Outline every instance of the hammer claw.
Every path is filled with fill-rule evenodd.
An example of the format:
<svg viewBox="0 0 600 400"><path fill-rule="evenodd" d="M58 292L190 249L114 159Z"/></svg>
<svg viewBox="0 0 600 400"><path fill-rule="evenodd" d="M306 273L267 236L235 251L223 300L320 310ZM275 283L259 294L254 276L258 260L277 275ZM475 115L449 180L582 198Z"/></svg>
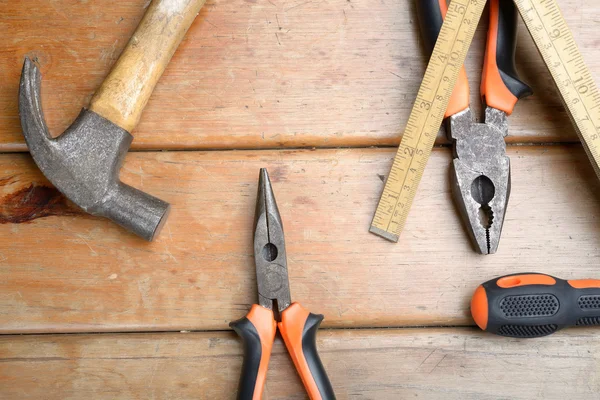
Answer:
<svg viewBox="0 0 600 400"><path fill-rule="evenodd" d="M28 58L25 58L21 76L19 98L19 108L24 136L29 147L33 145L45 145L47 141L52 139L46 124L41 104L41 74L36 64Z"/></svg>
<svg viewBox="0 0 600 400"><path fill-rule="evenodd" d="M72 124L65 132L56 138L52 138L45 122L40 96L41 74L35 63L26 58L23 66L19 97L20 117L24 136L34 161L52 184L68 198L84 210L92 214L106 217L147 240L152 240L160 230L168 214L169 204L155 197L122 183L119 178L119 171L133 138L130 133L94 112L84 109Z"/></svg>

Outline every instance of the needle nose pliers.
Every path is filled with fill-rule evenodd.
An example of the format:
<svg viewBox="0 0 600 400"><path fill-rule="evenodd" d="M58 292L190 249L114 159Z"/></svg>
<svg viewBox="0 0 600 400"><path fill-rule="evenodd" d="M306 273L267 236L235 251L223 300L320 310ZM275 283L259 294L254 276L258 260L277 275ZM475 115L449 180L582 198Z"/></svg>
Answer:
<svg viewBox="0 0 600 400"><path fill-rule="evenodd" d="M516 72L514 59L516 44L517 10L512 0L489 0L490 19L480 92L485 106L485 123L474 122L469 102L469 86L465 70L461 70L445 115L449 136L453 143L453 159L451 170L452 193L475 248L480 254L494 254L498 247L511 188L510 160L506 155L506 145L503 138L509 133L507 116L511 114L518 100L532 94L531 88L520 80ZM446 0L416 0L422 35L428 52L432 52L448 7Z"/></svg>
<svg viewBox="0 0 600 400"><path fill-rule="evenodd" d="M291 301L283 227L267 171L264 167L260 172L255 216L254 237L254 254L256 269L258 292L258 304L254 304L246 316L229 324L242 339L244 346L244 358L238 392L238 399L247 399L260 400L263 392L272 346L278 328L301 379L311 400L327 400L336 399L333 390L318 354L316 344L316 332L324 316L310 313L299 304ZM280 322L276 322L274 308L280 317Z"/></svg>

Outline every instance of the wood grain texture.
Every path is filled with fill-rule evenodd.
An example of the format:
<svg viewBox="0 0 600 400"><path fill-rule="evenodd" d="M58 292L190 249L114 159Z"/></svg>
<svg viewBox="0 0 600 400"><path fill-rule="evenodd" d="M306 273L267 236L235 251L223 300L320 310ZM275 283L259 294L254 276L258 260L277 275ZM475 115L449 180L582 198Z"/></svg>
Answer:
<svg viewBox="0 0 600 400"><path fill-rule="evenodd" d="M109 74L92 98L88 108L129 132L133 130L137 124L155 86L192 23L204 4L205 0L154 0L149 5L139 25L118 59L113 66Z"/></svg>
<svg viewBox="0 0 600 400"><path fill-rule="evenodd" d="M319 2L285 1L210 0L197 18L155 90L135 132L134 149L317 147L391 145L398 144L425 68L426 57L420 45L413 0L401 0L396 2L331 0ZM46 117L52 132L57 135L70 124L98 87L137 26L147 0L109 1L27 0L18 2L0 1L0 134L0 151L25 151L18 116L17 98L19 78L24 56L39 60L43 75L43 103ZM521 24L517 57L521 77L534 88L536 95L520 102L510 121L510 142L577 141L576 137L544 65L529 35ZM600 74L600 49L597 36L600 3L589 0L561 0L560 5L593 74ZM476 109L487 21L483 20L468 57L467 70L473 90L472 100Z"/></svg>
<svg viewBox="0 0 600 400"><path fill-rule="evenodd" d="M600 395L597 334L595 329L573 329L532 341L501 338L470 328L378 329L403 326L472 325L467 305L476 285L505 273L539 271L565 278L600 278L600 230L598 220L600 187L581 146L509 146L513 169L512 193L499 252L492 257L474 254L450 197L448 173L450 150L437 148L433 153L399 245L366 233L395 149L138 152L129 154L122 172L123 181L173 203L173 211L159 239L146 243L108 221L85 215L50 186L27 154L0 154L0 333L49 333L45 335L0 335L0 399L234 398L242 362L242 342L228 328L228 323L245 315L257 297L252 250L252 225L259 167L268 167L285 227L292 296L312 312L325 314L324 328L367 328L371 329L322 329L317 340L320 353L339 399L597 399ZM158 84L134 133L133 149L243 149L390 146L398 144L426 64L418 33L414 1L208 0ZM48 124L55 135L63 131L90 101L138 25L149 0L40 0L0 1L0 152L25 150L18 115L18 84L24 56L37 60L43 75L43 104ZM510 143L578 141L536 48L521 23L516 63L522 79L534 88L535 95L520 102L510 120ZM599 3L589 0L560 0L560 5L593 74L600 74ZM307 396L280 339L276 339L264 399L298 399ZM481 22L466 64L476 111L487 21ZM192 333L139 333L139 331L203 330ZM130 332L135 333L56 334L74 332ZM441 133L437 143L448 143Z"/></svg>
<svg viewBox="0 0 600 400"><path fill-rule="evenodd" d="M324 327L377 327L472 324L467 304L475 286L496 276L516 272L539 271L565 278L598 278L600 231L598 222L599 184L581 146L511 146L512 192L498 254L489 257L474 254L450 197L449 176L450 150L437 148L429 161L405 230L398 244L392 244L367 232L380 193L395 150L391 149L297 150L129 153L122 172L123 181L174 204L172 213L160 236L152 244L140 240L107 220L80 214L45 187L45 181L27 154L0 155L2 229L0 235L0 332L70 332L226 329L230 321L244 316L257 298L252 246L252 230L259 167L268 167L284 225L292 296L311 311L325 314Z"/></svg>
<svg viewBox="0 0 600 400"><path fill-rule="evenodd" d="M599 365L600 347L595 330L574 328L546 338L531 340L507 339L464 328L432 329L366 330L320 330L318 337L318 348L338 399L363 399L392 400L413 398L477 400L506 399L596 399L600 396ZM0 337L0 397L10 399L179 399L234 399L242 361L242 345L233 332L203 333L66 335ZM273 350L263 399L302 399L307 398L299 378L281 340L277 339Z"/></svg>

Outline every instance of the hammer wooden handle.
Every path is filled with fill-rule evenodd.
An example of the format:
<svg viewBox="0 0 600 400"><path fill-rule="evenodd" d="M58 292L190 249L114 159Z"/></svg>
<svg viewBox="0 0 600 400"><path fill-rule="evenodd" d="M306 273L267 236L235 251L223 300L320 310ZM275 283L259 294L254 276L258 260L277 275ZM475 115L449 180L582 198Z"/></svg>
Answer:
<svg viewBox="0 0 600 400"><path fill-rule="evenodd" d="M90 103L89 109L109 120L128 131L132 131L138 123L144 108L156 84L193 21L206 0L153 0L139 25L107 77L94 95Z"/></svg>

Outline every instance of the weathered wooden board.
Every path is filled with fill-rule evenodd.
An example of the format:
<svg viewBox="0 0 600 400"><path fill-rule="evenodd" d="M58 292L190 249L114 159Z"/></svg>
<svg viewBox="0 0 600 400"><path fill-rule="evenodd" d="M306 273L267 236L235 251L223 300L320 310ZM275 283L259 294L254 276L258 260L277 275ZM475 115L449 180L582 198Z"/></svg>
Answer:
<svg viewBox="0 0 600 400"><path fill-rule="evenodd" d="M392 2L335 0L320 1L209 0L198 17L155 91L135 135L134 149L319 147L389 145L398 143L424 71L426 57L420 45L414 0L401 0ZM29 0L0 2L0 151L25 151L19 125L17 100L20 71L25 55L37 59L43 74L43 103L48 124L55 136L63 131L87 103L131 35L143 13L147 0L111 1ZM521 26L517 63L524 79L536 90L535 96L521 102L510 120L510 142L577 141L576 137L554 89L549 75L526 30ZM600 48L597 34L600 5L597 1L561 0L561 7L592 72L600 75ZM487 21L483 22L468 58L467 67L473 90L472 97L476 109Z"/></svg>
<svg viewBox="0 0 600 400"><path fill-rule="evenodd" d="M319 350L339 399L566 399L597 399L600 395L597 331L573 329L531 342L501 338L470 328L376 329L380 327L472 324L467 306L474 287L489 278L511 272L540 271L566 278L600 277L600 187L581 147L569 146L512 146L513 188L499 253L491 257L474 255L450 198L448 178L449 149L435 149L399 245L366 233L395 150L391 149L141 152L129 154L122 174L125 181L173 203L172 215L156 243L146 243L105 220L85 215L54 190L26 154L0 154L0 334L43 332L49 335L0 335L0 399L234 398L242 360L240 342L232 332L152 333L54 334L68 332L226 330L229 322L244 315L257 297L251 239L258 168L268 166L285 227L292 296L312 311L325 314L324 328L376 328L353 330L325 329L319 332ZM390 146L398 143L425 67L413 1L209 0L161 80L135 132L134 149L214 149ZM42 68L44 109L50 130L56 135L67 127L104 78L141 18L148 0L108 1L43 0L0 1L0 152L26 150L20 131L17 102L20 71L24 56L33 57ZM520 102L510 121L511 143L578 141L533 43L521 23L516 63L523 79L533 87L536 95ZM600 74L599 4L590 0L560 0L560 5L593 74ZM277 338L264 399L304 399L305 393L281 342ZM475 109L486 25L482 22L467 62Z"/></svg>
<svg viewBox="0 0 600 400"><path fill-rule="evenodd" d="M599 365L600 346L594 329L573 329L545 338L527 341L503 338L464 328L437 329L345 330L319 331L318 345L321 357L339 399L406 399L410 398L478 400L493 399L596 399L600 396ZM234 399L242 361L242 346L234 333L214 332L210 333L114 334L84 335L0 336L0 397L8 399L202 399ZM281 340L277 339L270 365L264 399L304 399L306 395Z"/></svg>
<svg viewBox="0 0 600 400"><path fill-rule="evenodd" d="M535 270L567 278L598 277L600 262L599 184L580 145L564 146L514 146L509 149L513 167L512 194L498 254L483 257L473 252L451 199L448 179L449 149L436 149L430 159L405 231L397 245L366 232L394 153L393 149L297 150L129 153L122 174L125 181L172 203L174 209L160 237L148 244L106 220L84 215L51 190L27 154L0 155L0 221L0 328L2 332L68 332L226 329L228 322L243 315L257 298L252 246L252 229L259 167L268 167L285 227L292 296L313 311L326 314L325 327L382 327L416 325L471 324L468 301L477 284L502 274Z"/></svg>

